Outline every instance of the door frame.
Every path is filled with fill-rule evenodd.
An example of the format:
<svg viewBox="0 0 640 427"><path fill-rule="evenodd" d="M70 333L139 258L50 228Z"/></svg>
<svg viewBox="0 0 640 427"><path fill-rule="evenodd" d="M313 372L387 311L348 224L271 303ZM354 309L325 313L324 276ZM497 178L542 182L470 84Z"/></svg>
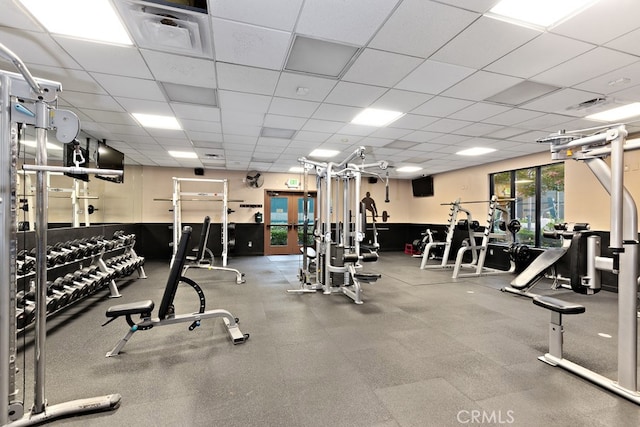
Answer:
<svg viewBox="0 0 640 427"><path fill-rule="evenodd" d="M294 209L288 209L288 239L291 239L295 236L295 249L293 249L294 243L290 240L288 245L273 247L270 245L271 237L270 229L271 197L303 197L305 193L303 190L265 190L264 197L264 245L263 252L265 256L274 255L298 254L300 246L297 243L297 217L297 204ZM307 191L308 197L317 200L317 191ZM314 201L314 212L317 207ZM312 224L314 218L310 218Z"/></svg>

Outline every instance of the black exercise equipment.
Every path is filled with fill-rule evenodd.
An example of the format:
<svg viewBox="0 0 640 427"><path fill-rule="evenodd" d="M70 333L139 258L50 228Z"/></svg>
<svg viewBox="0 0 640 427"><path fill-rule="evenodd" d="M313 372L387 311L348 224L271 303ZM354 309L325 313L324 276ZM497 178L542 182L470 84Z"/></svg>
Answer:
<svg viewBox="0 0 640 427"><path fill-rule="evenodd" d="M220 309L205 311L205 296L199 285L194 281L181 275L186 261L187 249L192 231L191 227L184 227L169 275L160 306L157 319L151 317L155 305L152 300L148 300L113 306L108 309L105 314L109 319L103 326L111 322L120 316L124 316L130 328L126 334L106 356L109 357L118 355L122 349L136 331L141 330L147 330L153 327L186 322L190 323L189 330L193 330L200 325L201 320L208 318L222 317L228 332L234 344L244 343L249 338L249 334L244 334L239 330L238 321L230 312ZM190 285L197 292L199 303L199 312L179 315L175 314L174 299L180 282ZM132 315L140 315L140 321L136 322L132 319Z"/></svg>

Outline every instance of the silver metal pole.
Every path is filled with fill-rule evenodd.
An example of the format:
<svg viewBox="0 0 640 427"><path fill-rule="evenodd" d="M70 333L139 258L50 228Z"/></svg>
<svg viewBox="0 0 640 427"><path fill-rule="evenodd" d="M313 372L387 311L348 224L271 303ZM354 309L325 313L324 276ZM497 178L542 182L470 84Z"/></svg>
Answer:
<svg viewBox="0 0 640 427"><path fill-rule="evenodd" d="M0 75L0 208L0 309L0 425L8 424L9 400L9 394L14 386L10 369L11 361L13 354L11 350L11 335L15 333L15 317L11 318L12 309L11 286L15 286L15 277L12 277L12 269L16 267L12 264L10 254L12 239L11 231L15 229L15 222L11 218L11 178L12 162L10 123L10 78L5 75Z"/></svg>
<svg viewBox="0 0 640 427"><path fill-rule="evenodd" d="M173 227L172 262L176 254L177 250L178 243L180 239L181 235L181 218L180 185L180 181L174 177L173 180L173 196L172 200L173 204L173 215L174 213Z"/></svg>
<svg viewBox="0 0 640 427"><path fill-rule="evenodd" d="M611 153L611 164L610 215L610 248L614 249L621 249L623 244L623 213L622 208L623 204L624 176L624 143L627 132L623 124L617 128L617 134L611 143L612 152Z"/></svg>
<svg viewBox="0 0 640 427"><path fill-rule="evenodd" d="M333 164L328 162L326 169L325 178L325 185L326 189L325 194L325 202L324 234L325 258L324 281L323 286L324 290L324 294L330 294L331 292L330 274L331 260L331 201L332 193L331 195L332 185L332 170Z"/></svg>
<svg viewBox="0 0 640 427"><path fill-rule="evenodd" d="M38 94L43 92L40 86L36 81L20 58L14 53L5 46L0 43L0 53L4 57L11 61L21 74L30 86L34 92Z"/></svg>
<svg viewBox="0 0 640 427"><path fill-rule="evenodd" d="M227 267L228 249L228 183L227 179L223 179L223 184L224 182L223 197L222 228L221 232L222 240L222 255L223 267Z"/></svg>
<svg viewBox="0 0 640 427"><path fill-rule="evenodd" d="M36 295L35 305L36 317L35 321L34 360L35 371L34 392L34 405L31 412L38 414L45 411L45 367L46 363L45 356L46 332L46 289L47 273L46 256L48 217L48 199L46 177L46 172L38 171L36 175L36 265ZM35 105L36 113L36 165L46 165L47 161L47 150L46 152L48 109L46 103L38 100Z"/></svg>

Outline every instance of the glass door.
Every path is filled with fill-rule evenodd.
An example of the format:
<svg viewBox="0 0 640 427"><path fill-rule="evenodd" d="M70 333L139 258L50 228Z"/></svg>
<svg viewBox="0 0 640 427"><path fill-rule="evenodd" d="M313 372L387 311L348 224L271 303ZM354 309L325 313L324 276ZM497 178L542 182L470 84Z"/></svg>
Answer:
<svg viewBox="0 0 640 427"><path fill-rule="evenodd" d="M297 192L267 192L265 203L265 255L294 254L299 254L305 237L304 194ZM308 245L313 245L313 224L315 201L315 194L308 197L307 229L306 241Z"/></svg>

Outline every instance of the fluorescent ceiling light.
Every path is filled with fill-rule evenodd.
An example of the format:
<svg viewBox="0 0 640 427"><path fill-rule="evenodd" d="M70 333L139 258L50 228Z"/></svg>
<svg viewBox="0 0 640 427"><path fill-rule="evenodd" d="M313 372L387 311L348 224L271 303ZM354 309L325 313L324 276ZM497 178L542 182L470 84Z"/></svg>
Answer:
<svg viewBox="0 0 640 427"><path fill-rule="evenodd" d="M474 147L466 149L456 152L457 155L472 156L477 156L487 154L496 151L496 149L483 147Z"/></svg>
<svg viewBox="0 0 640 427"><path fill-rule="evenodd" d="M46 142L46 148L49 150L62 151L62 147L59 146L50 142ZM21 143L26 146L34 148L38 147L36 141L32 140L22 140Z"/></svg>
<svg viewBox="0 0 640 427"><path fill-rule="evenodd" d="M355 117L351 122L353 124L381 127L390 124L404 115L404 113L395 111L367 108Z"/></svg>
<svg viewBox="0 0 640 427"><path fill-rule="evenodd" d="M522 23L531 24L540 27L547 28L585 9L596 1L593 0L502 0L490 10L489 16L494 15L495 17L518 21Z"/></svg>
<svg viewBox="0 0 640 427"><path fill-rule="evenodd" d="M309 155L310 157L327 158L333 157L339 154L341 152L337 150L319 149L314 149Z"/></svg>
<svg viewBox="0 0 640 427"><path fill-rule="evenodd" d="M294 166L289 169L289 172L296 173L302 173L304 172L304 168L301 166Z"/></svg>
<svg viewBox="0 0 640 427"><path fill-rule="evenodd" d="M293 139L298 130L292 129L284 129L278 128L262 127L261 130L261 136L264 137L276 138L285 139Z"/></svg>
<svg viewBox="0 0 640 427"><path fill-rule="evenodd" d="M19 0L27 9L49 32L94 41L126 45L133 44L109 0L58 0L54 1L48 0Z"/></svg>
<svg viewBox="0 0 640 427"><path fill-rule="evenodd" d="M640 102L636 102L597 113L587 116L586 119L593 120L606 121L613 122L636 116L640 115Z"/></svg>
<svg viewBox="0 0 640 427"><path fill-rule="evenodd" d="M211 106L216 107L218 106L217 93L216 89L164 82L160 82L170 101Z"/></svg>
<svg viewBox="0 0 640 427"><path fill-rule="evenodd" d="M175 158L196 158L198 157L196 153L195 152L181 151L168 151L168 154Z"/></svg>
<svg viewBox="0 0 640 427"><path fill-rule="evenodd" d="M171 116L163 116L148 114L136 113L132 113L132 115L143 127L163 129L182 130L182 129L176 118Z"/></svg>
<svg viewBox="0 0 640 427"><path fill-rule="evenodd" d="M416 172L422 170L422 167L414 166L402 166L404 167L397 168L396 171L399 172Z"/></svg>

